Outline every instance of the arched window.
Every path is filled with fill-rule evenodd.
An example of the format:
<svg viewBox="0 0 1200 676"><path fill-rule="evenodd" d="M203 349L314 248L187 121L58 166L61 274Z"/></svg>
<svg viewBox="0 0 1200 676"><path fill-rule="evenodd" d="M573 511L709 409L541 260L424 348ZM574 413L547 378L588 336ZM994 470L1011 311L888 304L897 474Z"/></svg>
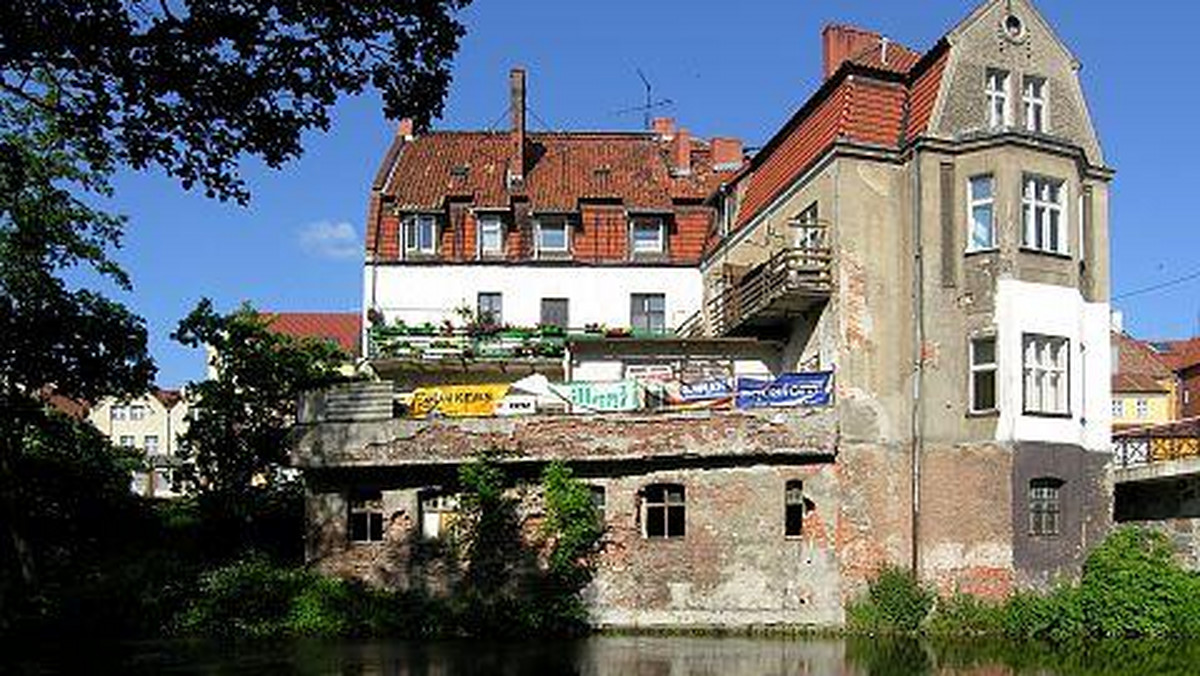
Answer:
<svg viewBox="0 0 1200 676"><path fill-rule="evenodd" d="M1040 536L1057 536L1060 531L1061 511L1060 490L1064 483L1061 479L1053 477L1040 477L1031 480L1029 484L1029 531L1031 535Z"/></svg>
<svg viewBox="0 0 1200 676"><path fill-rule="evenodd" d="M685 537L685 493L683 485L671 484L655 484L646 487L643 492L643 530L645 538L668 538Z"/></svg>
<svg viewBox="0 0 1200 676"><path fill-rule="evenodd" d="M805 510L805 501L802 480L790 480L785 483L784 499L785 505L785 537L798 537L802 535Z"/></svg>

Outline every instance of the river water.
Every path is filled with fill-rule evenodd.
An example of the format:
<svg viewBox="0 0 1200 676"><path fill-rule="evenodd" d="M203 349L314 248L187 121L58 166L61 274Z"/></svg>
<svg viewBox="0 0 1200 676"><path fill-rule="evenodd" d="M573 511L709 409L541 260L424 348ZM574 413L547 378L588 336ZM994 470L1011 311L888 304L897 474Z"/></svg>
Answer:
<svg viewBox="0 0 1200 676"><path fill-rule="evenodd" d="M946 674L1002 675L1007 674L1200 674L1200 648L1194 643L1148 643L1132 641L1108 644L1091 644L1070 650L1038 646L980 642L935 644L915 641L789 637L746 638L734 637L601 636L575 641L484 642L480 641L296 641L220 643L192 641L125 643L0 646L0 674L246 674L452 676L465 675L694 676Z"/></svg>

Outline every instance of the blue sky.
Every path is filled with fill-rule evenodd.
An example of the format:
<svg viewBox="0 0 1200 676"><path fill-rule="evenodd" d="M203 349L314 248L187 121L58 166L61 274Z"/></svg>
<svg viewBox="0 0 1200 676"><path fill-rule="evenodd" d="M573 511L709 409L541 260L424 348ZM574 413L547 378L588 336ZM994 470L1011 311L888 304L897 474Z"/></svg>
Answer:
<svg viewBox="0 0 1200 676"><path fill-rule="evenodd" d="M462 16L468 30L454 65L454 81L439 128L483 128L507 125L507 72L514 64L527 67L531 128L639 129L641 114L616 112L640 104L644 98L638 67L653 81L655 97L673 101L656 113L671 116L700 136L737 135L749 146L761 145L819 85L821 62L820 28L833 21L871 28L914 48L924 51L977 4L967 0L896 2L857 0L784 2L628 1L585 3L544 0L478 0ZM368 186L393 132L374 94L341 102L330 133L309 135L304 158L274 172L250 160L243 167L254 197L249 208L207 200L152 172L119 174L114 208L130 218L125 245L117 255L132 275L135 289L117 296L146 319L162 386L176 386L203 376L203 355L170 342L171 329L205 295L227 310L246 299L262 310L356 311L360 303L361 249ZM1200 5L1187 2L1095 2L1042 0L1036 4L1083 64L1083 85L1109 164L1119 171L1112 192L1111 223L1114 296L1200 270L1200 230L1184 197L1196 189L1200 126L1194 122L1200 99L1191 70ZM1200 324L1199 279L1117 302L1132 333L1145 337L1190 336Z"/></svg>

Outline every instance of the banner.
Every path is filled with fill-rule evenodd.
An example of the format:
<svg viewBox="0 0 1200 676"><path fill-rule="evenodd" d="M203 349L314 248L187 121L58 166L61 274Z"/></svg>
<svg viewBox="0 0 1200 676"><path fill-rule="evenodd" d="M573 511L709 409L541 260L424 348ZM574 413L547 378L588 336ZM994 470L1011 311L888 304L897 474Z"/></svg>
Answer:
<svg viewBox="0 0 1200 676"><path fill-rule="evenodd" d="M418 388L413 392L410 416L416 418L424 418L430 415L439 415L447 417L483 417L495 415L499 402L505 397L509 389L509 384L486 384L482 385L461 385Z"/></svg>
<svg viewBox="0 0 1200 676"><path fill-rule="evenodd" d="M613 382L575 382L551 385L552 390L569 402L572 413L633 411L642 408L641 386L633 379Z"/></svg>
<svg viewBox="0 0 1200 676"><path fill-rule="evenodd" d="M794 406L826 406L832 402L832 385L833 371L820 372L790 373L782 374L773 380L766 380L750 378L739 378L737 384L736 407L748 409L752 408Z"/></svg>

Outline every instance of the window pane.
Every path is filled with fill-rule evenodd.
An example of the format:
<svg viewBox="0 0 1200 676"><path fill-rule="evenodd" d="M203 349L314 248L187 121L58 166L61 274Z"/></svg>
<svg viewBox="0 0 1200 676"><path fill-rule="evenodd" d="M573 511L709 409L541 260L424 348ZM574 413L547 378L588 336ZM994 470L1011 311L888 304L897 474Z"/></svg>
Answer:
<svg viewBox="0 0 1200 676"><path fill-rule="evenodd" d="M489 292L478 294L477 320L482 323L487 324L498 324L502 322L502 297L500 293L493 293Z"/></svg>
<svg viewBox="0 0 1200 676"><path fill-rule="evenodd" d="M553 251L564 251L567 249L566 232L566 228L564 223L560 221L548 221L540 223L539 228L540 237L539 246L540 250Z"/></svg>
<svg viewBox="0 0 1200 676"><path fill-rule="evenodd" d="M500 219L495 216L483 216L480 220L480 248L482 253L498 253L502 251L502 232Z"/></svg>
<svg viewBox="0 0 1200 676"><path fill-rule="evenodd" d="M665 507L658 506L656 507L647 507L646 512L646 535L649 537L666 537L666 526Z"/></svg>
<svg viewBox="0 0 1200 676"><path fill-rule="evenodd" d="M633 234L634 239L633 246L634 253L658 253L663 251L663 235L661 222L656 220L639 220L634 223Z"/></svg>
<svg viewBox="0 0 1200 676"><path fill-rule="evenodd" d="M562 328L568 328L568 299L544 298L541 302L541 324L547 326L554 326Z"/></svg>
<svg viewBox="0 0 1200 676"><path fill-rule="evenodd" d="M993 188L991 176L981 176L970 179L971 198L973 201L986 200L992 199Z"/></svg>
<svg viewBox="0 0 1200 676"><path fill-rule="evenodd" d="M973 365L995 364L996 360L995 353L995 338L984 338L972 340L973 356Z"/></svg>
<svg viewBox="0 0 1200 676"><path fill-rule="evenodd" d="M973 207L972 212L971 249L984 249L993 247L993 222L992 205L989 203Z"/></svg>
<svg viewBox="0 0 1200 676"><path fill-rule="evenodd" d="M792 537L798 536L802 534L803 522L803 504L788 504L785 509L785 535Z"/></svg>
<svg viewBox="0 0 1200 676"><path fill-rule="evenodd" d="M683 506L672 506L668 508L667 537L683 537L685 534L685 510Z"/></svg>
<svg viewBox="0 0 1200 676"><path fill-rule="evenodd" d="M973 374L974 381L973 398L973 409L976 411L989 411L996 408L995 387L995 370L980 371Z"/></svg>

